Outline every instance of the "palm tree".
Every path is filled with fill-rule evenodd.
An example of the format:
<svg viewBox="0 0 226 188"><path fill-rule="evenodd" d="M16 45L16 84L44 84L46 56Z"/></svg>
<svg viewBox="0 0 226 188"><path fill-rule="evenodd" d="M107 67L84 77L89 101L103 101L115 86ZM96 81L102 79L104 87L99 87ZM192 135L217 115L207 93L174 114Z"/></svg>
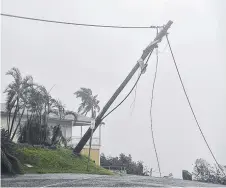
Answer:
<svg viewBox="0 0 226 188"><path fill-rule="evenodd" d="M92 91L91 89L85 88L80 88L80 90L79 90L74 93L76 96L76 98L80 98L82 102L79 107L78 109L78 113L81 113L81 115L87 115L90 111L92 119L93 118L96 118L96 113L100 111L99 102L101 101L97 100L98 95L93 96Z"/></svg>
<svg viewBox="0 0 226 188"><path fill-rule="evenodd" d="M12 76L14 80L9 84L4 92L7 95L6 100L7 120L7 126L11 140L15 135L15 133L19 125L24 112L26 107L27 101L25 97L27 92L27 89L33 85L33 79L31 76L27 76L23 79L22 76L18 68L13 67L15 68L10 69L6 74ZM20 115L18 123L15 130L13 134L11 133L13 132L14 124L18 115ZM20 110L22 110L22 114L19 114ZM11 122L11 118L12 116L12 120ZM13 136L11 137L12 134Z"/></svg>
<svg viewBox="0 0 226 188"><path fill-rule="evenodd" d="M48 133L47 135L48 130L47 121L49 97L45 88L46 87L36 84L35 84L30 91L29 103L27 107L27 115L30 111L30 115L26 116L28 117L26 126L29 131L30 129L30 132L28 131L29 134L32 134L29 136L30 135L26 136L29 138L33 133L35 129L39 132L36 132L38 137L37 137L40 143L41 144L45 142L47 138Z"/></svg>
<svg viewBox="0 0 226 188"><path fill-rule="evenodd" d="M64 118L64 109L65 107L60 100L57 100L53 99L49 93L44 86L37 84L36 83L30 92L30 99L29 103L28 108L27 108L30 113L30 115L28 115L27 124L28 129L30 129L32 123L37 125L37 128L39 124L39 135L40 139L39 139L41 144L45 143L49 133L48 122L50 113L54 114L58 116L62 119Z"/></svg>

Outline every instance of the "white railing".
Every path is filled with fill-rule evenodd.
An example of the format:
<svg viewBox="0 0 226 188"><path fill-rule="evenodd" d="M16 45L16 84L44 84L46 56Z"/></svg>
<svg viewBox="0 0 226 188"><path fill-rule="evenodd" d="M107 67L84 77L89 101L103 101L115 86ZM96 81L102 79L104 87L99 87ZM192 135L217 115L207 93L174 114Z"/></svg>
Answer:
<svg viewBox="0 0 226 188"><path fill-rule="evenodd" d="M72 146L76 146L79 142L81 139L81 137L73 136L71 140L71 144ZM100 146L100 138L94 137L92 139L92 146ZM89 139L86 144L86 146L89 146L90 139Z"/></svg>

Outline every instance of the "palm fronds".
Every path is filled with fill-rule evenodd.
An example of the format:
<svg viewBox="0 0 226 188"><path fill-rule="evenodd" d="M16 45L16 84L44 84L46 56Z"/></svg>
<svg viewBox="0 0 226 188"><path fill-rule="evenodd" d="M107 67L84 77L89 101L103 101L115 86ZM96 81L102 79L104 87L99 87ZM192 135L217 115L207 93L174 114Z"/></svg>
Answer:
<svg viewBox="0 0 226 188"><path fill-rule="evenodd" d="M2 173L10 173L14 174L19 173L23 173L22 167L18 159L14 156L15 154L15 145L10 139L9 133L8 130L2 129L1 130L1 165Z"/></svg>
<svg viewBox="0 0 226 188"><path fill-rule="evenodd" d="M79 90L74 93L76 96L76 98L80 98L82 102L79 107L78 109L78 113L81 113L83 115L88 113L91 112L92 119L93 118L95 118L97 113L100 111L99 102L101 101L97 100L98 95L93 96L92 91L91 89L87 88L80 88L80 90Z"/></svg>

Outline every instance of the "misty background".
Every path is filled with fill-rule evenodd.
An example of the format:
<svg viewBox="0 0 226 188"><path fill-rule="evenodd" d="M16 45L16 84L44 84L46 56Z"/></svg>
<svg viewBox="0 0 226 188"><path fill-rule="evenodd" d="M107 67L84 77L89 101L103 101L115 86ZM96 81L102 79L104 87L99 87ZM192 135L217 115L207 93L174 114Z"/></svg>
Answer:
<svg viewBox="0 0 226 188"><path fill-rule="evenodd" d="M145 1L125 0L113 0L109 1L99 0L94 1L88 0L36 0L32 1L26 0L2 0L2 13L53 20L91 24L139 26L164 25L169 19L174 22L169 31L169 37L184 83L197 116L204 133L219 163L226 166L226 141L225 136L226 126L226 73L226 43L225 12L226 2L222 0L192 0L188 1L172 0L149 0ZM86 87L92 89L93 93L98 95L102 108L133 67L145 48L154 38L156 34L156 29L119 29L80 27L1 17L1 102L5 101L3 91L12 78L4 74L12 67L18 67L22 73L32 75L37 82L42 84L49 90L55 83L56 85L51 92L52 97L61 99L68 109L76 111L80 102L76 98L73 93L81 87ZM205 158L210 164L214 162L197 127L188 105L172 60L165 37L159 45L159 64L153 104L153 123L156 145L163 175L167 175L172 172L174 176L181 178L182 169L192 171L192 165L197 158ZM150 59L146 73L142 76L138 85L134 111L130 106L134 99L134 92L120 107L104 120L105 124L102 129L102 144L101 151L106 155L116 156L120 153L131 154L134 160L141 160L147 166L157 171L157 164L151 138L150 121L150 100L156 60L154 52ZM121 101L130 90L138 75L136 74L114 103L112 108Z"/></svg>

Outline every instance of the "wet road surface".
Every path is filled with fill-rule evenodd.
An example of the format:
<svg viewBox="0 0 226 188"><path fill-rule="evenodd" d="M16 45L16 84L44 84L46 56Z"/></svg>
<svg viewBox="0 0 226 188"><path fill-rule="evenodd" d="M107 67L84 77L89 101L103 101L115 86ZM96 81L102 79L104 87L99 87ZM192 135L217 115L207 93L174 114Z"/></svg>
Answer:
<svg viewBox="0 0 226 188"><path fill-rule="evenodd" d="M158 178L146 176L140 176L130 175L122 176L118 175L112 176L102 175L80 174L25 174L27 175L22 175L14 177L2 177L1 184L2 187L173 187L223 187L222 185L210 184L203 183L192 181L188 181L177 179Z"/></svg>

